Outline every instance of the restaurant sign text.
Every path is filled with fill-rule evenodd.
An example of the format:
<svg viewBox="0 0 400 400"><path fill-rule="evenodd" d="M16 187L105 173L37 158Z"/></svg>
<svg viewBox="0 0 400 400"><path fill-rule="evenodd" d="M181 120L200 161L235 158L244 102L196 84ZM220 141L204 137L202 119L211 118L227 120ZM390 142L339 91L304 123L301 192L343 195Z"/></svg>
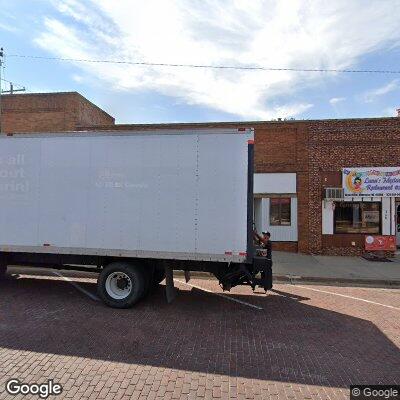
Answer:
<svg viewBox="0 0 400 400"><path fill-rule="evenodd" d="M351 167L342 169L342 183L345 197L400 197L400 167Z"/></svg>

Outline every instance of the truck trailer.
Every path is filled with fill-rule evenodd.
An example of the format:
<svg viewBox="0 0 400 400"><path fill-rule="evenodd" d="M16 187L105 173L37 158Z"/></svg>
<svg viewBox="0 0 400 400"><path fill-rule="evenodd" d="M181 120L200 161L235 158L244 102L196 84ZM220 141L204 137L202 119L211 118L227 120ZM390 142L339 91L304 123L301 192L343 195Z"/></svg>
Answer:
<svg viewBox="0 0 400 400"><path fill-rule="evenodd" d="M255 257L253 245L253 129L203 129L135 131L101 131L33 134L10 134L0 136L0 274L5 274L8 265L15 265L98 272L97 291L102 300L111 307L126 308L133 305L166 277L167 298L170 302L173 297L173 270L183 270L188 279L190 271L206 271L215 275L225 291L238 284L254 286L259 265L265 261Z"/></svg>

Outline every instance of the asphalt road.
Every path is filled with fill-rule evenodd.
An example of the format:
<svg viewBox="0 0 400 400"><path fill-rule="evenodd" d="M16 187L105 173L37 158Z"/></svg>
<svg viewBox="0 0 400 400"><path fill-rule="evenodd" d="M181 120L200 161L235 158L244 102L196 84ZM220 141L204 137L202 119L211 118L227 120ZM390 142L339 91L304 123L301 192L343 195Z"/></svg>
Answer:
<svg viewBox="0 0 400 400"><path fill-rule="evenodd" d="M170 305L166 304L163 284L133 309L119 310L107 308L96 297L95 277L91 275L71 274L27 275L25 270L12 270L23 274L0 283L0 398L12 398L5 390L5 381L17 377L20 381L41 383L51 379L63 386L62 398L91 399L157 399L235 398L245 399L349 399L349 384L400 384L400 291L396 289L357 288L279 284L270 294L252 293L250 287L234 288L231 293L223 294L215 280L198 279L186 284L180 277L176 281L178 292L176 300Z"/></svg>

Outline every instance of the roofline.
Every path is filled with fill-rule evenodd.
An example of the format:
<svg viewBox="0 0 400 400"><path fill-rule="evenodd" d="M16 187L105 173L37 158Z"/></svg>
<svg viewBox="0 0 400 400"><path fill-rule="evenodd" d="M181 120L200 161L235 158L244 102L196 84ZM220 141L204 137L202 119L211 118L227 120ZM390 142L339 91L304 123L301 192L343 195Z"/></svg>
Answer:
<svg viewBox="0 0 400 400"><path fill-rule="evenodd" d="M302 124L324 122L344 122L348 121L352 122L361 121L377 121L381 120L384 121L391 120L400 122L400 117L377 117L363 118L359 117L357 118L349 118L341 119L337 118L331 119L313 119L291 120L277 120L255 121L220 121L198 122L185 122L163 123L143 123L121 124L116 124L112 126L106 126L102 125L94 127L95 126L79 126L78 129L94 129L92 128L101 129L131 129L136 127L145 128L189 127L217 126L246 126L250 127L271 124Z"/></svg>
<svg viewBox="0 0 400 400"><path fill-rule="evenodd" d="M48 92L28 93L2 94L3 98L9 97L32 96L62 96L69 95L78 96L93 107L100 111L104 114L110 118L115 122L115 117L114 117L92 102L80 93L76 91L67 91L63 92Z"/></svg>
<svg viewBox="0 0 400 400"><path fill-rule="evenodd" d="M100 111L114 121L112 122L115 123L115 117L109 114L104 110L88 99L80 93L78 92L71 92L76 94L80 97L85 101L95 108Z"/></svg>
<svg viewBox="0 0 400 400"><path fill-rule="evenodd" d="M55 95L61 95L72 94L76 94L79 92L73 91L67 91L63 92L59 91L60 92L37 92L25 93L27 92L21 93L12 93L14 94L8 93L4 93L1 95L7 97L20 96L36 96Z"/></svg>

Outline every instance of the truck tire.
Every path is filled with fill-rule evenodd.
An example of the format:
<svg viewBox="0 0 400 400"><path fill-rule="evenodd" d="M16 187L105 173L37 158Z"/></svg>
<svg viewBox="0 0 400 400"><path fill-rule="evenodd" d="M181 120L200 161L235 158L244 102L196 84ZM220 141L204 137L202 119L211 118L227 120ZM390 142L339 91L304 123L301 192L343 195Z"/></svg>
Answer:
<svg viewBox="0 0 400 400"><path fill-rule="evenodd" d="M145 278L143 274L143 270L138 266L123 262L116 262L110 264L103 269L99 275L97 283L97 288L98 294L105 304L114 308L128 308L133 306L143 295L145 288Z"/></svg>

